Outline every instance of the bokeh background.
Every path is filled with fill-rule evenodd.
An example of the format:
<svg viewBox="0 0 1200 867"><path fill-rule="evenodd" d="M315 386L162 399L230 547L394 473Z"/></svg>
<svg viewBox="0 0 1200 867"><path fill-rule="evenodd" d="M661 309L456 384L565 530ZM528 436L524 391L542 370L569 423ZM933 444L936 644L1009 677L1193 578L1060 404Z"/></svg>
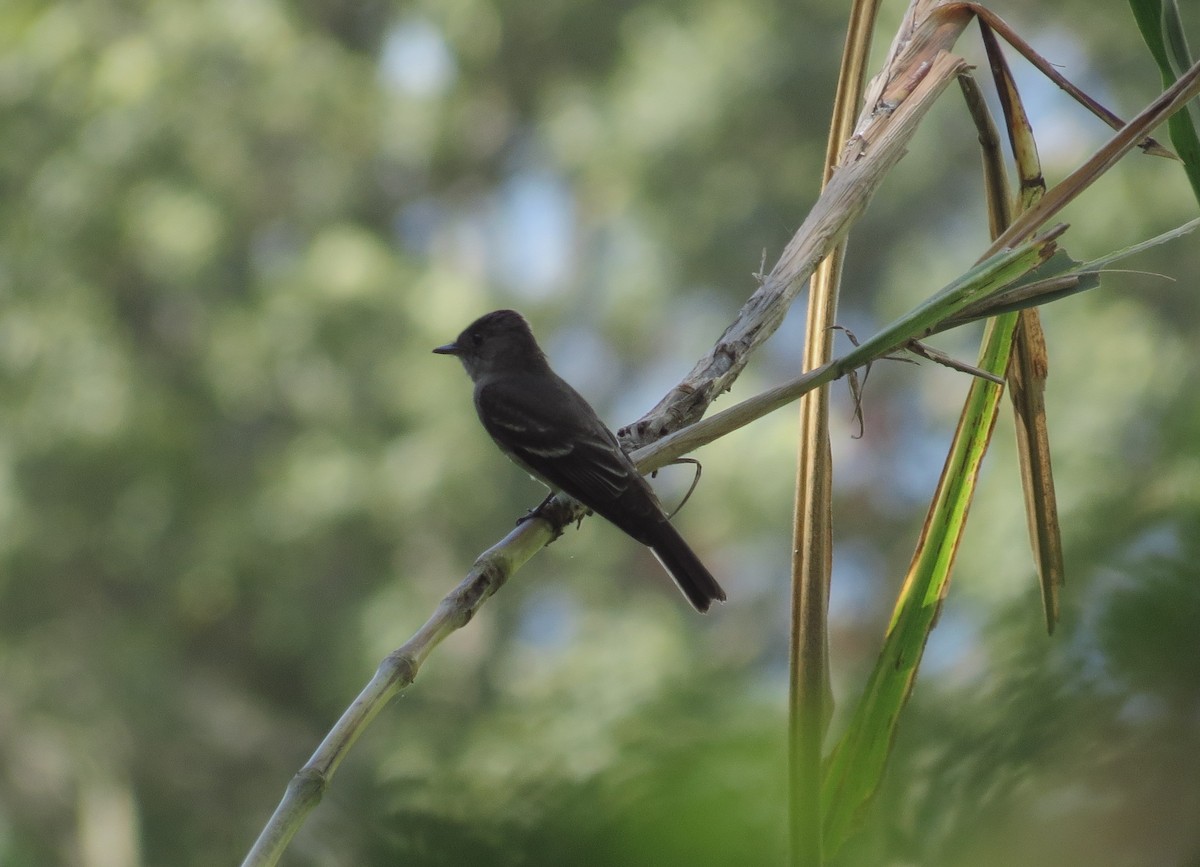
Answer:
<svg viewBox="0 0 1200 867"><path fill-rule="evenodd" d="M529 316L555 364L616 427L646 411L717 337L814 201L846 10L830 0L446 0L406 3L305 0L5 1L0 26L0 865L234 864L247 850L290 779L383 657L421 623L474 560L543 494L495 450L475 421L463 371L429 352L487 309L515 305ZM1048 402L1069 573L1061 629L1047 639L1031 565L1009 421L999 425L952 589L900 732L887 783L839 865L1200 865L1200 559L1199 246L1191 237L1131 261L1098 290L1045 311L1052 369ZM702 450L703 482L677 521L729 592L730 602L706 618L693 615L645 551L593 519L540 554L428 662L415 686L377 718L292 846L286 863L301 865L773 864L783 860L788 553L795 425L789 409ZM882 363L870 374L861 440L843 387L833 410L837 488L832 651L840 724L873 662L968 382L946 369ZM851 238L841 323L865 335L969 266L986 243L974 134L956 92L939 105ZM1071 78L1126 117L1161 90L1127 8L1118 0L1004 1L993 5ZM1188 220L1197 211L1178 165L1132 155L1068 213L1067 249L1079 259L1103 254ZM1016 61L1052 183L1103 141L1107 130ZM804 319L798 308L722 405L796 373ZM689 477L681 468L660 475L664 499L677 499ZM939 345L968 359L979 333L964 330ZM888 41L901 4L889 3L881 31ZM961 51L983 62L974 34Z"/></svg>

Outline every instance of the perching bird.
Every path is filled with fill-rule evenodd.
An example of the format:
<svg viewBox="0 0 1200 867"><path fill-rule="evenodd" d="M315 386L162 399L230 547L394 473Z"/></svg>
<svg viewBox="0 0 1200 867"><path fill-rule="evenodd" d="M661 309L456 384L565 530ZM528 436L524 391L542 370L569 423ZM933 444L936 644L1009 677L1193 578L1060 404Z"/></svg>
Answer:
<svg viewBox="0 0 1200 867"><path fill-rule="evenodd" d="M513 310L500 310L484 315L467 327L453 343L438 347L432 352L457 356L474 383L474 404L483 426L504 453L553 491L562 491L651 549L692 605L700 612L706 612L714 600L724 601L727 595L669 521L654 492L590 405L573 388L553 372L524 318Z"/></svg>

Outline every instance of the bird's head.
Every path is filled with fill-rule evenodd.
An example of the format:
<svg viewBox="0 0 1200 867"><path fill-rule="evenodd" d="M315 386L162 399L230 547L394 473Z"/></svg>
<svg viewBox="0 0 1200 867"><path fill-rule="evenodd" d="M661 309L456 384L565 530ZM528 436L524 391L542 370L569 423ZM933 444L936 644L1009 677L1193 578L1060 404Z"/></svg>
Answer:
<svg viewBox="0 0 1200 867"><path fill-rule="evenodd" d="M538 345L526 320L515 310L502 309L486 314L467 326L452 343L434 348L433 353L457 356L473 380L495 373L512 372L545 365L545 357Z"/></svg>

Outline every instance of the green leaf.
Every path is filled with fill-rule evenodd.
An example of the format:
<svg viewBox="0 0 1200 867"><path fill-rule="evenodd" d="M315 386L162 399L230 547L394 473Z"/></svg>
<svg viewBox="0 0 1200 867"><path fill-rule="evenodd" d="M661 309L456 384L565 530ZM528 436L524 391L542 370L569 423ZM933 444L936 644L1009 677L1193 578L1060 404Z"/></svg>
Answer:
<svg viewBox="0 0 1200 867"><path fill-rule="evenodd" d="M1164 87L1172 85L1182 73L1193 65L1176 0L1130 0L1130 6L1142 36L1160 71ZM1168 127L1172 143L1183 163L1197 201L1200 202L1200 135L1196 132L1200 124L1200 108L1194 100L1185 111L1178 112L1169 119Z"/></svg>
<svg viewBox="0 0 1200 867"><path fill-rule="evenodd" d="M848 727L827 762L823 791L827 851L833 852L851 835L861 814L877 790L886 766L901 710L909 696L924 648L949 585L951 571L980 469L996 418L1003 388L995 383L977 378L972 383L947 461L896 607L882 651ZM1006 369L1018 314L1011 313L989 321L978 366L999 375Z"/></svg>
<svg viewBox="0 0 1200 867"><path fill-rule="evenodd" d="M979 378L973 380L944 469L891 621L883 649L847 729L835 747L827 763L823 785L823 806L827 852L834 852L848 838L882 781L900 713L912 689L923 651L949 585L952 568L981 465L997 417L1002 391L1000 385ZM990 258L930 299L925 306L943 312L957 305L957 311L968 310L980 297L1004 300L1015 291L1010 285L994 290L1022 264L1028 269L1031 251L1050 248L1034 244ZM1076 263L1060 251L1015 281L1018 288L1076 274L1084 279L1077 288L1057 293L1055 297L1095 285L1095 273L1116 261L1194 231L1200 221L1196 220L1088 263ZM1019 309L1027 304L1014 304L1014 311L989 320L978 367L1002 375L1007 366ZM973 299L961 307L964 296Z"/></svg>

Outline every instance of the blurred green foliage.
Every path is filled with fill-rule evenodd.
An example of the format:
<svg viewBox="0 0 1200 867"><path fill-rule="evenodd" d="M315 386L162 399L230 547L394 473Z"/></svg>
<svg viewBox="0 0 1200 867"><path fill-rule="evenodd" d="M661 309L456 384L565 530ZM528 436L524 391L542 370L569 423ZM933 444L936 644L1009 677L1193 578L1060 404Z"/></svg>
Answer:
<svg viewBox="0 0 1200 867"><path fill-rule="evenodd" d="M463 373L428 352L480 312L504 305L524 309L559 367L617 424L632 420L689 368L751 290L764 249L769 264L814 199L844 17L840 4L685 0L670 3L167 0L145 3L8 0L0 15L0 864L230 864L245 852L294 772L383 656L417 627L473 560L542 494L495 451L475 422ZM906 720L886 788L841 864L1194 865L1200 856L1199 468L1196 241L1188 239L1132 265L1179 279L1115 274L1104 289L1046 312L1052 369L1049 403L1070 574L1061 636L1043 638L1009 433L1000 430L952 591ZM289 854L295 864L778 864L782 858L786 588L793 426L786 411L703 451L704 481L679 522L730 592L730 603L708 618L693 617L644 551L593 520L536 559L428 663L417 683L360 742ZM867 391L867 437L857 441L844 394L834 416L839 495L832 652L840 707L849 706L874 655L966 383L949 371L880 365ZM951 98L936 111L850 243L844 323L864 333L966 268L985 234L971 128ZM1127 116L1158 92L1157 74L1123 5L1066 2L1052 9L1025 0L995 7L1078 82ZM1067 249L1084 259L1182 222L1194 209L1176 165L1132 157L1071 213ZM1104 130L1031 75L1024 84L1052 180L1104 139ZM793 318L744 376L741 395L796 369L801 316ZM947 335L947 348L969 356L971 335ZM667 499L687 482L664 472Z"/></svg>

